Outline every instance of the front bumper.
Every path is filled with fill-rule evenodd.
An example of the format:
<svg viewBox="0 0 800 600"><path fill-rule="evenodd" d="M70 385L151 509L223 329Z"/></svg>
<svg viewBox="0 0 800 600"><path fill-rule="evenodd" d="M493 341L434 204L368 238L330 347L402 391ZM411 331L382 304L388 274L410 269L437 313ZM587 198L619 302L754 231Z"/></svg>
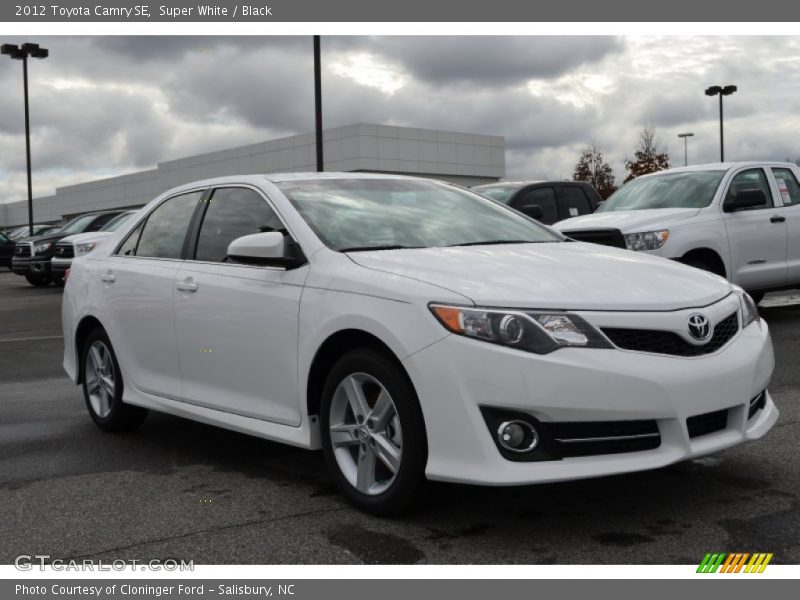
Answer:
<svg viewBox="0 0 800 600"><path fill-rule="evenodd" d="M774 357L768 328L761 319L741 330L717 353L688 358L609 349L566 348L541 356L452 335L408 357L403 363L416 386L426 423L429 452L426 473L429 479L489 485L515 485L593 477L650 469L718 451L763 436L776 422L779 412L767 392L763 407L748 419L749 401L767 387L774 367ZM529 414L543 423L656 420L661 441L656 449L615 454L600 454L535 462L512 462L501 455L481 413L481 406L511 410ZM687 430L687 418L728 408L727 427L692 439ZM591 313L577 313L591 321Z"/></svg>
<svg viewBox="0 0 800 600"><path fill-rule="evenodd" d="M54 257L51 261L50 266L52 273L58 275L63 275L71 266L73 258L64 258Z"/></svg>
<svg viewBox="0 0 800 600"><path fill-rule="evenodd" d="M45 276L50 274L51 270L51 257L32 257L20 258L14 257L12 260L12 271L19 275L40 275Z"/></svg>

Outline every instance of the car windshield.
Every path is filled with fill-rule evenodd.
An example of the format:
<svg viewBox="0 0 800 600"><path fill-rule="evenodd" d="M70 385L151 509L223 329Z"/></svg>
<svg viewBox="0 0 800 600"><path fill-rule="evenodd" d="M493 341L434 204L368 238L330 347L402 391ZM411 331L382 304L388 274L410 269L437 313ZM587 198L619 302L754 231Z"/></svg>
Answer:
<svg viewBox="0 0 800 600"><path fill-rule="evenodd" d="M724 170L711 170L709 171L693 171L653 175L632 180L617 191L597 210L598 213L615 211L668 208L703 208L710 204L725 172Z"/></svg>
<svg viewBox="0 0 800 600"><path fill-rule="evenodd" d="M115 231L127 221L135 212L135 211L130 212L122 213L109 221L106 225L102 227L99 231L106 232L111 232Z"/></svg>
<svg viewBox="0 0 800 600"><path fill-rule="evenodd" d="M96 215L91 214L77 217L65 225L61 230L61 231L65 236L78 233L82 233L96 217Z"/></svg>
<svg viewBox="0 0 800 600"><path fill-rule="evenodd" d="M512 195L522 187L518 185L487 185L485 186L479 186L472 188L472 190L485 196L507 205Z"/></svg>
<svg viewBox="0 0 800 600"><path fill-rule="evenodd" d="M327 246L339 251L348 251L516 243L557 242L562 239L530 219L472 192L432 181L403 179L317 179L285 182L278 185L301 215Z"/></svg>

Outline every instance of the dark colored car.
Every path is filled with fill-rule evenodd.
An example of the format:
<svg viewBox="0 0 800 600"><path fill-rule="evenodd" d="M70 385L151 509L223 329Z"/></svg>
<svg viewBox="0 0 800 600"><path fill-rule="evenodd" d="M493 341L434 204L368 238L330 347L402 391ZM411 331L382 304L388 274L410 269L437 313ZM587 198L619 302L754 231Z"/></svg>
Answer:
<svg viewBox="0 0 800 600"><path fill-rule="evenodd" d="M0 266L11 268L14 246L14 241L10 239L6 234L0 232Z"/></svg>
<svg viewBox="0 0 800 600"><path fill-rule="evenodd" d="M519 181L517 182L503 182L472 187L473 191L509 206L547 225L569 218L593 213L602 202L602 198L590 184L581 182L549 181Z"/></svg>
<svg viewBox="0 0 800 600"><path fill-rule="evenodd" d="M57 275L52 273L50 264L56 249L56 243L61 239L70 235L99 230L112 219L124 211L120 210L84 214L77 217L55 232L24 240L15 244L12 266L12 270L17 274L25 277L30 284L39 287L44 287L54 282L58 285L63 285L63 275Z"/></svg>

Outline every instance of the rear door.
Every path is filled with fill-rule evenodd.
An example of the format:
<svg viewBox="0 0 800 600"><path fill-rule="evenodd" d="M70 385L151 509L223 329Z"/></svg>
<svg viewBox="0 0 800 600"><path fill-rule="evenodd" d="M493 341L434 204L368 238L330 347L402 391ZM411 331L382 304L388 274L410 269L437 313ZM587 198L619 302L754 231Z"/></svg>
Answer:
<svg viewBox="0 0 800 600"><path fill-rule="evenodd" d="M776 194L764 168L759 167L744 169L735 174L728 185L725 198L746 190L759 189L763 191L767 199L764 205L728 213L722 213L728 235L730 258L730 278L734 283L751 290L772 287L784 284L787 278L787 225L783 207L774 200Z"/></svg>
<svg viewBox="0 0 800 600"><path fill-rule="evenodd" d="M783 205L783 215L786 219L787 231L787 284L800 283L800 185L798 177L799 168L779 167L773 167L771 170L775 180L779 196Z"/></svg>
<svg viewBox="0 0 800 600"><path fill-rule="evenodd" d="M176 273L182 263L192 217L204 192L198 190L170 197L153 210L146 219L130 233L112 256L104 262L97 274L102 283L101 290L105 325L116 352L126 383L146 393L177 400L180 394L180 369L176 342L173 304Z"/></svg>
<svg viewBox="0 0 800 600"><path fill-rule="evenodd" d="M300 416L297 382L297 336L300 298L308 270L308 265L295 269L237 264L227 259L227 246L236 238L254 233L287 229L261 192L250 186L217 187L207 199L194 248L190 249L188 259L180 268L176 281L175 319L182 378L182 399L186 402L240 415L299 426Z"/></svg>
<svg viewBox="0 0 800 600"><path fill-rule="evenodd" d="M559 187L558 201L560 220L566 219L592 213L594 212L594 208L583 187L578 184L565 184L561 183Z"/></svg>

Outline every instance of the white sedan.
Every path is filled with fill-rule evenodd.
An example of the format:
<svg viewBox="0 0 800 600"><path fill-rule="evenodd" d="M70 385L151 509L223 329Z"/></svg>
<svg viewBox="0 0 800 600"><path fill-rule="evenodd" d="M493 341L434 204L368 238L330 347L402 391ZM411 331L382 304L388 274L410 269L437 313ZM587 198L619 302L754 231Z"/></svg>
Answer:
<svg viewBox="0 0 800 600"><path fill-rule="evenodd" d="M378 514L397 514L414 502L425 479L492 485L513 485L581 478L650 469L717 451L763 436L779 416L767 388L775 363L768 329L748 295L722 278L668 260L595 245L572 242L516 212L459 187L429 180L383 175L329 173L228 177L183 185L156 198L95 251L73 264L63 301L64 368L83 389L90 416L103 430L128 430L140 425L149 408L305 448L322 449L335 482L355 505Z"/></svg>

